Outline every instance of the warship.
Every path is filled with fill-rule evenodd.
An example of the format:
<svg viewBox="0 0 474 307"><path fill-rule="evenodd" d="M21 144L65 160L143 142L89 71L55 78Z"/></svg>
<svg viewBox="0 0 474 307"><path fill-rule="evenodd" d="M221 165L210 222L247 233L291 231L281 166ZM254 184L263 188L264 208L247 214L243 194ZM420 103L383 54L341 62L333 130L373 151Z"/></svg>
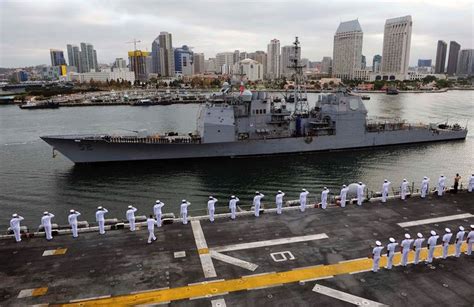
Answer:
<svg viewBox="0 0 474 307"><path fill-rule="evenodd" d="M233 91L233 86L225 82L221 91L212 95L201 106L197 116L196 130L186 135L171 133L152 134L145 131L137 131L133 134L123 135L102 134L41 136L42 139L53 147L53 157L56 150L75 163L89 163L123 161L156 160L198 158L254 156L278 154L290 154L321 151L345 150L405 144L466 139L467 127L462 127L458 124L430 124L408 123L402 120L376 121L368 119L367 110L360 96L345 88L340 88L334 93L320 95L314 107L309 108L306 92L303 83L303 67L299 59L300 48L298 38L294 41L295 53L290 65L294 72L294 110L287 109L285 104L275 103L270 95L264 91L249 91L241 84L239 91Z"/></svg>

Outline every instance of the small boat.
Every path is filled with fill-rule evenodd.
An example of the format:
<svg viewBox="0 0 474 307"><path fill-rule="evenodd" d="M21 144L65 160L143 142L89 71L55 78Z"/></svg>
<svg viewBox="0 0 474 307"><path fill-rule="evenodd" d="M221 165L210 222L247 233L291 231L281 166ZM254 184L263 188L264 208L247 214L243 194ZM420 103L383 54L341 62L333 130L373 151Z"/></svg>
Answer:
<svg viewBox="0 0 474 307"><path fill-rule="evenodd" d="M370 96L366 95L362 95L361 98L363 100L370 100Z"/></svg>
<svg viewBox="0 0 474 307"><path fill-rule="evenodd" d="M51 101L41 102L37 102L30 101L25 104L18 106L22 109L52 109L59 108L59 104L60 103Z"/></svg>
<svg viewBox="0 0 474 307"><path fill-rule="evenodd" d="M386 89L386 94L389 95L398 95L399 93L398 89L395 87L390 87Z"/></svg>

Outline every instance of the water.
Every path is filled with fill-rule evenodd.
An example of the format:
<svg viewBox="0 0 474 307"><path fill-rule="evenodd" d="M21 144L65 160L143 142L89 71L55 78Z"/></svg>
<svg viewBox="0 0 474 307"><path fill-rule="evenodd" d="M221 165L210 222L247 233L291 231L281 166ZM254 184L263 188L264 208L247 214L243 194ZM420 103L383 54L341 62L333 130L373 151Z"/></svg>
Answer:
<svg viewBox="0 0 474 307"><path fill-rule="evenodd" d="M234 194L240 197L242 205L249 205L254 192L258 190L265 194L264 203L274 201L275 192L280 189L287 193L286 199L296 199L301 188L308 188L312 201L324 185L337 192L341 185L361 180L368 184L369 190L378 191L384 178L389 178L396 186L404 177L418 185L424 175L429 176L434 183L440 174L446 174L450 185L455 172L459 172L464 180L474 171L474 120L468 123L470 131L465 141L414 145L356 151L250 158L165 162L148 162L85 166L75 166L61 155L52 160L52 148L39 139L38 135L76 133L123 133L125 129L147 129L151 131L176 131L186 133L195 130L195 117L199 105L175 105L170 106L134 107L126 106L104 107L63 108L55 110L21 110L16 106L0 106L0 185L1 189L0 206L0 230L5 229L12 213L17 212L26 218L25 224L36 230L43 211L48 210L55 214L57 223L66 225L68 211L72 208L82 212L84 220L94 221L94 213L97 206L101 205L109 209L109 217L125 218L125 210L130 203L136 206L139 214L150 214L155 200L159 199L166 203L165 212L177 212L180 201L185 198L192 202L190 213L195 215L204 213L208 195L212 194L219 199L217 211L222 211L226 208L229 195ZM456 119L464 126L474 115L474 91L451 91L446 93L426 94L401 94L397 96L378 94L371 95L371 100L365 102L370 116L389 117L399 117L414 122L439 122ZM313 94L309 98L314 103L317 95Z"/></svg>

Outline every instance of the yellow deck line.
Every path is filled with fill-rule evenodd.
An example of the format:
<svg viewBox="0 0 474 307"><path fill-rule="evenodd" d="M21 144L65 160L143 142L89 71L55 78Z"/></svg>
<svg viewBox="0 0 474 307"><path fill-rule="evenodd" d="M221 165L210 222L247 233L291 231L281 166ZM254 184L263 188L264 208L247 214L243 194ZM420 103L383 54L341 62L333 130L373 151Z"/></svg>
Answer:
<svg viewBox="0 0 474 307"><path fill-rule="evenodd" d="M33 290L32 295L33 296L40 296L44 295L48 291L48 287L40 287L42 288L37 288Z"/></svg>
<svg viewBox="0 0 474 307"><path fill-rule="evenodd" d="M156 290L135 294L124 295L107 298L72 303L61 306L85 306L108 305L125 305L154 304L162 302L167 302L198 297L205 297L208 295L223 295L231 292L286 284L300 281L341 275L359 271L370 270L372 267L372 259L366 258L364 259L356 259L352 261L334 264L310 267L299 270L292 270L281 272L274 272L243 278L239 278L204 284L197 284L161 290ZM436 246L434 256L439 258L442 254L441 246ZM420 261L426 259L428 253L426 248L423 248L420 257ZM401 255L398 251L395 255L393 260L394 264L398 264L401 259ZM380 259L380 266L385 267L387 260L386 255ZM453 255L455 250L455 246L450 244L448 254ZM414 252L410 251L408 259L412 263L414 259ZM463 242L462 249L463 253L467 248L467 244Z"/></svg>
<svg viewBox="0 0 474 307"><path fill-rule="evenodd" d="M59 248L55 250L54 255L62 255L66 253L67 252L67 248Z"/></svg>

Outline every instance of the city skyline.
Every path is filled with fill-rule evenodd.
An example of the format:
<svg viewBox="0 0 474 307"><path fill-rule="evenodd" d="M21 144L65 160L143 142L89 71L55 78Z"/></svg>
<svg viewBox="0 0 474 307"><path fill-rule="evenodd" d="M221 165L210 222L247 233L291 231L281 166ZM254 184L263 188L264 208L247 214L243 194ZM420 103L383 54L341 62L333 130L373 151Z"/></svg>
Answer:
<svg viewBox="0 0 474 307"><path fill-rule="evenodd" d="M187 7L184 3L178 8L170 2L140 2L140 6L130 1L105 2L73 1L64 2L51 0L39 3L31 1L14 2L5 0L0 4L2 17L1 26L2 40L0 50L0 67L32 66L49 63L49 49L62 49L66 54L66 45L72 41L90 41L98 51L100 63L111 63L118 57L124 57L132 48L127 42L135 38L139 39L138 49L151 51L151 44L160 32L165 31L173 34L173 45L180 46L185 44L192 47L194 52L204 53L206 59L220 52L267 50L266 46L271 39L278 38L282 46L290 44L297 35L302 43L302 58L308 58L313 61L320 61L323 56L332 56L333 36L340 21L358 19L364 31L363 53L368 59L382 52L384 24L386 19L411 14L413 21L413 35L409 65L414 66L419 58L435 59L437 40L456 41L465 49L473 47L472 28L464 25L472 23L472 12L469 0L454 3L414 1L380 2L391 7L376 6L370 1L358 2L356 11L348 2L335 1L323 7L312 2L304 1L298 3L278 1L269 6L267 1L261 1L250 6L228 2L227 6L206 1ZM439 22L432 21L439 15ZM290 26L281 20L290 21Z"/></svg>

